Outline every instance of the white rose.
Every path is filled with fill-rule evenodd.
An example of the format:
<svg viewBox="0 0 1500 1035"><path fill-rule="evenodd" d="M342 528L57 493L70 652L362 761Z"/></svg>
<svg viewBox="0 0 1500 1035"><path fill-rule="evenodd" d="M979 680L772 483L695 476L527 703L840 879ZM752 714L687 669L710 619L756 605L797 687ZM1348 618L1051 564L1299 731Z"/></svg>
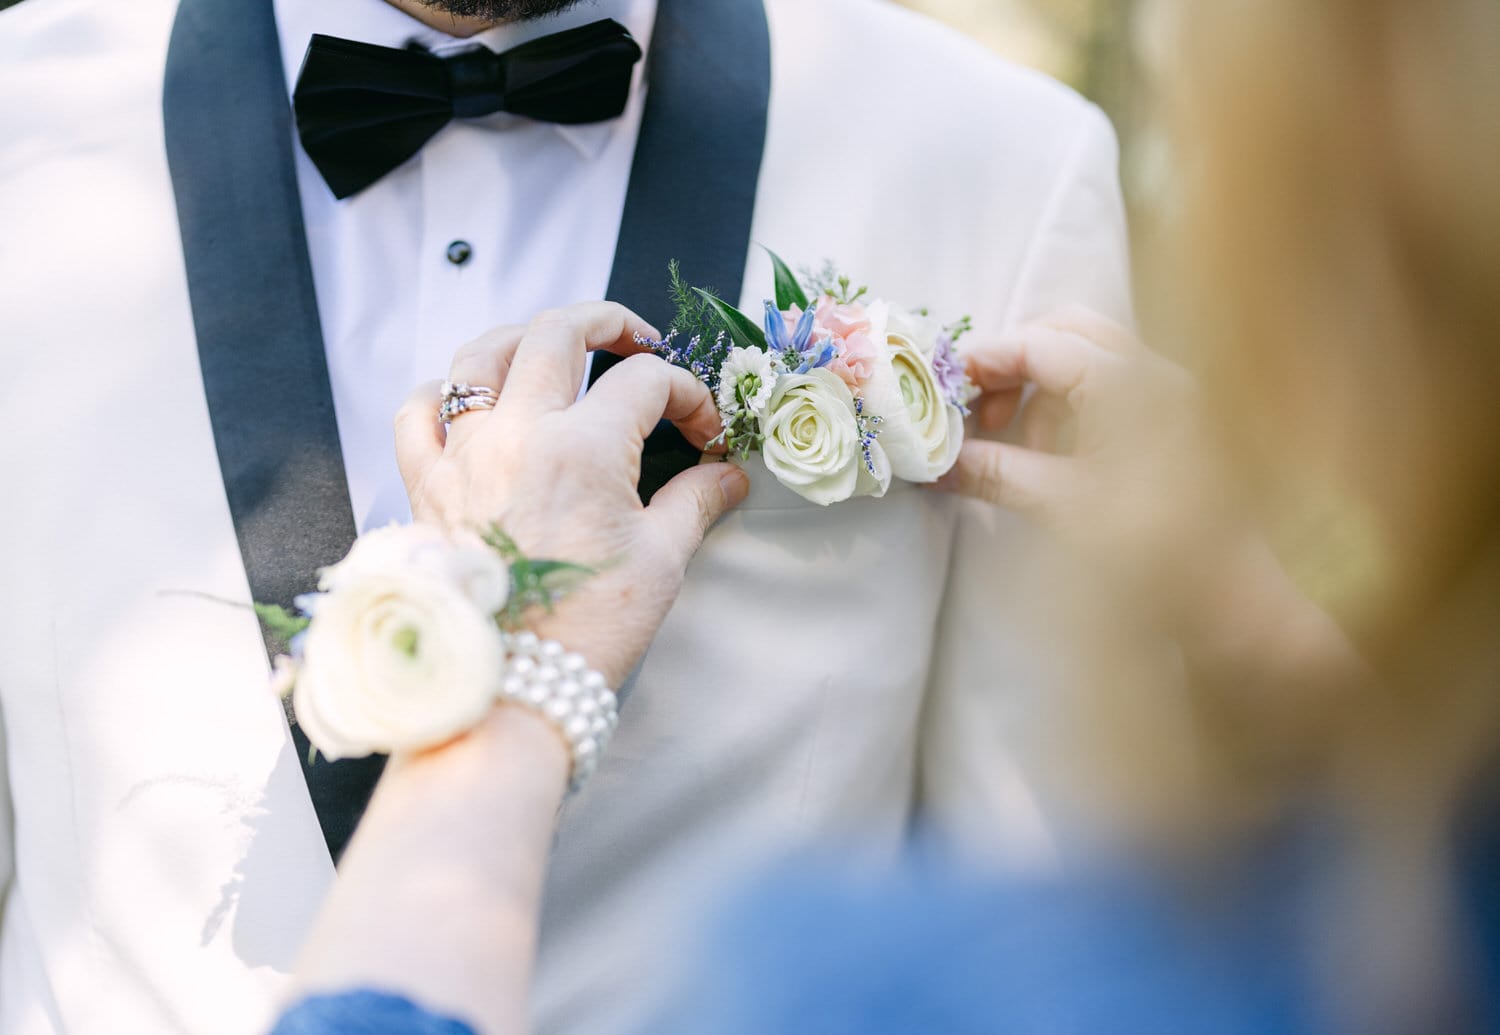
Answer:
<svg viewBox="0 0 1500 1035"><path fill-rule="evenodd" d="M306 635L292 699L297 719L314 747L329 760L426 748L439 744L478 724L495 699L505 662L505 645L492 613L476 603L464 585L416 567L361 574L342 573L332 590L320 599L315 617Z"/></svg>
<svg viewBox="0 0 1500 1035"><path fill-rule="evenodd" d="M859 488L864 461L851 391L839 377L822 368L803 374L787 374L779 378L762 425L764 459L769 470L788 487L811 502L824 506L849 499Z"/></svg>
<svg viewBox="0 0 1500 1035"><path fill-rule="evenodd" d="M956 461L963 439L963 417L959 410L948 403L932 369L930 358L909 338L892 330L887 334L872 376L863 391L867 412L881 417L879 444L884 448L895 476L911 482L930 483L946 473ZM899 323L893 316L890 328Z"/></svg>
<svg viewBox="0 0 1500 1035"><path fill-rule="evenodd" d="M320 573L319 589L326 593L353 581L377 575L394 574L403 577L415 572L424 572L435 578L448 580L458 584L481 610L495 615L508 601L510 585L509 569L501 557L475 533L461 530L448 532L434 525L418 524L403 526L394 524L359 537L346 559Z"/></svg>

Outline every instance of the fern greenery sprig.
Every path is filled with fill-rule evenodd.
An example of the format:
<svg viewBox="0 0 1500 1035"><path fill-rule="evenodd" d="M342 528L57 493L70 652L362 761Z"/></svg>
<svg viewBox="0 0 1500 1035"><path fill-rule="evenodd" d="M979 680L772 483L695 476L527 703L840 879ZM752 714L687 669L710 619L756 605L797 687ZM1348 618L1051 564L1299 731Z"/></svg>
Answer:
<svg viewBox="0 0 1500 1035"><path fill-rule="evenodd" d="M743 327L738 325L744 318L711 292L688 285L682 277L678 261L669 262L669 289L675 312L672 324L664 338L657 340L639 335L636 340L673 365L689 370L713 391L717 391L719 370L731 346L743 343Z"/></svg>
<svg viewBox="0 0 1500 1035"><path fill-rule="evenodd" d="M716 294L713 288L697 289L683 281L679 262L674 258L669 264L669 292L675 311L670 329L682 334L691 335L698 334L711 341L721 332L728 334L729 327L708 300L702 296L705 292L711 295Z"/></svg>

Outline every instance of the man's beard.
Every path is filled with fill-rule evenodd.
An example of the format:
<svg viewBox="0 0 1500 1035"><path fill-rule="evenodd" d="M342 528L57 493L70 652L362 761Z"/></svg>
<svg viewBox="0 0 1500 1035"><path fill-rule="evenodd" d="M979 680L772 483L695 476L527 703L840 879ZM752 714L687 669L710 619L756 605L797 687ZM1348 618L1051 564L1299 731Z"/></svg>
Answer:
<svg viewBox="0 0 1500 1035"><path fill-rule="evenodd" d="M521 21L535 19L559 13L578 4L581 0L420 0L424 5L438 11L462 18L473 18L491 21Z"/></svg>

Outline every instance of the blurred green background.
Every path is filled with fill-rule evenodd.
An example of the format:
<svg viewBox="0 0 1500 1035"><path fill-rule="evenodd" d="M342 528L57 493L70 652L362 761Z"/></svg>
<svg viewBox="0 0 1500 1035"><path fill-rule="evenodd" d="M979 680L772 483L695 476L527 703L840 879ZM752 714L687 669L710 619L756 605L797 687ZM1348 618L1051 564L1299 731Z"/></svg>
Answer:
<svg viewBox="0 0 1500 1035"><path fill-rule="evenodd" d="M1134 81L1132 29L1141 0L896 0L905 6L951 24L1004 56L1042 70L1066 82L1114 112L1123 112L1130 104L1131 85Z"/></svg>

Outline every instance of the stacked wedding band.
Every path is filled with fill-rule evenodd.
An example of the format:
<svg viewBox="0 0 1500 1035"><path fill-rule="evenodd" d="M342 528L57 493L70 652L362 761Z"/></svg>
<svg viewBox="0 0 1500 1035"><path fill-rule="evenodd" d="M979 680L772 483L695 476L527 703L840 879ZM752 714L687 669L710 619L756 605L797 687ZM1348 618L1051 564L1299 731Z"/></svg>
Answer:
<svg viewBox="0 0 1500 1035"><path fill-rule="evenodd" d="M498 399L498 394L494 389L459 382L445 381L441 387L441 405L439 411L439 420L447 425L467 412L490 410L494 408Z"/></svg>
<svg viewBox="0 0 1500 1035"><path fill-rule="evenodd" d="M509 656L499 696L501 700L527 707L543 716L557 728L571 749L572 765L570 791L576 793L596 770L599 759L618 725L618 699L601 674L590 669L584 657L567 651L559 642L540 640L534 633L526 632L506 636Z"/></svg>

